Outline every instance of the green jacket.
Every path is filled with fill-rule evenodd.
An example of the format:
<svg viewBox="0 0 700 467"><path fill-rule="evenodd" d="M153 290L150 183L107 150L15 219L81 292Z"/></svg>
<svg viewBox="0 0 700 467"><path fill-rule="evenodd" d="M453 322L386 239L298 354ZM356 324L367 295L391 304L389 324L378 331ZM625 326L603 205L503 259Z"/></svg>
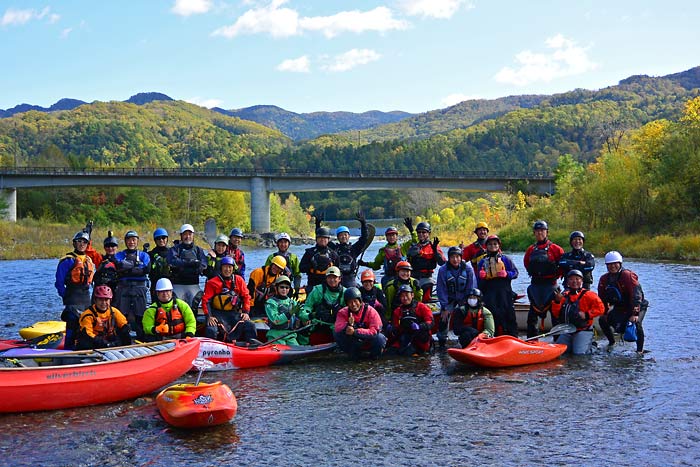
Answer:
<svg viewBox="0 0 700 467"><path fill-rule="evenodd" d="M320 320L330 324L334 324L337 311L345 305L344 300L344 288L341 284L336 292L331 291L325 283L323 283L315 286L308 295L303 308L300 312L299 316L302 321L307 321L312 318Z"/></svg>
<svg viewBox="0 0 700 467"><path fill-rule="evenodd" d="M270 325L270 329L267 333L267 339L270 340L286 334L287 337L279 340L280 344L294 345L298 345L296 333L290 332L295 319L298 319L298 315L301 307L296 301L288 297L283 299L277 296L273 296L266 301L265 306L265 311Z"/></svg>
<svg viewBox="0 0 700 467"><path fill-rule="evenodd" d="M490 310L484 306L481 307L483 318L483 330L482 332L486 333L489 337L493 337L495 333L495 322L492 314ZM478 309L467 308L468 314L470 316L469 320L465 317L466 324L454 323L455 329L458 329L462 326L470 326L471 328L471 315L475 315L478 313Z"/></svg>
<svg viewBox="0 0 700 467"><path fill-rule="evenodd" d="M185 327L183 335L189 333L194 336L196 329L196 319L189 305L184 301L180 299L175 299L177 302L177 307L181 314L184 321ZM145 334L151 336L157 335L154 331L156 315L159 304L155 302L146 308L142 321L143 329ZM171 317L171 312L174 301L172 300L167 303L161 303L160 305L166 312L169 318ZM164 338L168 336L160 336Z"/></svg>
<svg viewBox="0 0 700 467"><path fill-rule="evenodd" d="M287 263L287 268L295 290L299 290L301 283L301 273L299 269L300 260L296 254L288 252ZM266 258L265 266L269 266L272 262L272 260L276 253L272 253ZM286 274L286 272L282 274Z"/></svg>
<svg viewBox="0 0 700 467"><path fill-rule="evenodd" d="M367 262L367 266L374 270L378 270L384 266L385 256L385 250L388 246L393 248L398 244L391 244L387 243L386 245L380 248L375 258L372 262ZM403 257L406 257L408 250L412 244L418 242L417 234L415 231L411 233L411 239L399 245L400 250Z"/></svg>
<svg viewBox="0 0 700 467"><path fill-rule="evenodd" d="M405 283L397 277L388 282L384 290L387 302L387 307L386 314L388 319L390 320L394 309L401 305L400 304L398 294L398 288ZM414 278L410 278L409 282L414 292L414 300L421 303L423 296L423 291L420 287L418 281Z"/></svg>

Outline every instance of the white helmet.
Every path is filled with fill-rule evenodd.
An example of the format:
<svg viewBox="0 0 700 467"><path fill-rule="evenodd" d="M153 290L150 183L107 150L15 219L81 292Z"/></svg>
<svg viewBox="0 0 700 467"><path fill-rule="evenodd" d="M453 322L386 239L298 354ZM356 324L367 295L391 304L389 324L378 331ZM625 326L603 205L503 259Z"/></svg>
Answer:
<svg viewBox="0 0 700 467"><path fill-rule="evenodd" d="M283 232L279 234L276 240L276 242L278 242L283 239L284 239L290 242L291 244L291 238L289 234L285 232Z"/></svg>
<svg viewBox="0 0 700 467"><path fill-rule="evenodd" d="M179 232L181 234L187 231L190 231L194 233L194 229L192 225L190 224L183 224L180 229Z"/></svg>
<svg viewBox="0 0 700 467"><path fill-rule="evenodd" d="M622 263L623 261L622 255L617 251L611 251L607 253L606 254L604 260L605 260L605 264L618 263Z"/></svg>
<svg viewBox="0 0 700 467"><path fill-rule="evenodd" d="M173 290L173 286L169 278L162 278L157 281L155 290L157 291L155 292L164 291L169 291Z"/></svg>

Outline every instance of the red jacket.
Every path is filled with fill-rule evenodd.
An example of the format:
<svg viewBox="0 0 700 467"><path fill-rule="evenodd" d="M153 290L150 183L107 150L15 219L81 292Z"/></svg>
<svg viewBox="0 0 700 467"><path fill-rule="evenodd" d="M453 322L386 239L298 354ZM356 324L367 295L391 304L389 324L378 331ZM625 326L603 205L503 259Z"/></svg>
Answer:
<svg viewBox="0 0 700 467"><path fill-rule="evenodd" d="M233 274L232 278L225 281L227 283L224 284L222 276L218 275L210 279L206 282L202 299L202 309L205 315L209 314L208 306L209 302L213 297L222 293L225 285L228 289L232 289L238 296L239 300L242 305L242 311L246 313L250 312L250 295L243 278L237 274Z"/></svg>
<svg viewBox="0 0 700 467"><path fill-rule="evenodd" d="M637 274L630 270L626 269L622 269L619 273L613 274L607 273L600 277L597 291L604 304L606 314L609 310L611 304L609 293L606 289L610 286L619 290L622 299L622 303L615 303L615 307L621 309L626 315L638 314L640 305L645 298L639 283ZM618 276L616 280L611 280L611 276Z"/></svg>
<svg viewBox="0 0 700 467"><path fill-rule="evenodd" d="M479 260L487 253L486 242L484 242L482 246L478 241L470 244L465 247L462 252L462 259L466 261L471 261L472 265L475 270Z"/></svg>
<svg viewBox="0 0 700 467"><path fill-rule="evenodd" d="M375 336L381 331L382 325L382 321L377 311L371 305L363 304L358 313L352 313L354 321L355 335L359 337L368 337ZM334 327L335 332L343 333L348 325L349 313L349 308L346 306L338 311Z"/></svg>
<svg viewBox="0 0 700 467"><path fill-rule="evenodd" d="M433 324L433 315L431 309L425 304L421 302L414 302L412 303L416 305L415 312L418 324L426 323L429 334ZM396 307L392 314L392 325L399 336L405 332L401 327L400 324L403 306ZM426 342L413 340L415 341L413 343L417 349L425 352L429 350L430 346L430 338ZM398 338L392 345L398 348L400 345Z"/></svg>
<svg viewBox="0 0 700 467"><path fill-rule="evenodd" d="M560 317L562 307L566 304L567 300L574 302L580 297L579 304L579 311L586 314L586 326L577 326L577 330L584 330L590 328L593 324L593 319L598 316L603 315L605 310L603 303L596 293L583 288L579 293L572 293L571 290L566 290L562 293L563 297L562 302L552 301L551 314L556 318ZM581 298L581 295L584 291L586 292Z"/></svg>

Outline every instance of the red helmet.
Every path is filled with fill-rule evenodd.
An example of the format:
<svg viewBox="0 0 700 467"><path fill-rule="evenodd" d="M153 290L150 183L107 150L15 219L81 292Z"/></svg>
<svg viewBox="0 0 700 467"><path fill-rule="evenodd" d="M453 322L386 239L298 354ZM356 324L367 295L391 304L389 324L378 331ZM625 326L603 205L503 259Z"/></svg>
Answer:
<svg viewBox="0 0 700 467"><path fill-rule="evenodd" d="M396 271L399 271L401 269L406 269L410 271L414 270L413 269L411 265L408 261L402 261L398 262L395 268Z"/></svg>
<svg viewBox="0 0 700 467"><path fill-rule="evenodd" d="M111 288L106 285L100 285L96 287L95 287L93 296L96 298L103 298L112 299L113 297L113 293L111 289Z"/></svg>
<svg viewBox="0 0 700 467"><path fill-rule="evenodd" d="M374 282L376 280L375 275L372 269L365 269L361 274L361 282L366 282L364 281L370 280Z"/></svg>
<svg viewBox="0 0 700 467"><path fill-rule="evenodd" d="M385 231L385 236L388 234L393 233L398 234L398 231L396 227L392 226L389 226Z"/></svg>
<svg viewBox="0 0 700 467"><path fill-rule="evenodd" d="M486 244L487 243L492 240L496 240L498 243L499 247L501 246L501 242L500 238L496 235L489 235L486 240Z"/></svg>

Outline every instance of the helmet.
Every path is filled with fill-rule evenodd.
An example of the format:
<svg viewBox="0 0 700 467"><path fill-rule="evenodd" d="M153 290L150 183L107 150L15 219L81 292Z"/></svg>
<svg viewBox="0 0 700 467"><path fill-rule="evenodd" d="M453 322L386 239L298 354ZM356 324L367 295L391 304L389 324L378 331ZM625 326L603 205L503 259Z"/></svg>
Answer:
<svg viewBox="0 0 700 467"><path fill-rule="evenodd" d="M78 240L83 240L87 242L91 241L90 240L90 235L83 231L78 231L74 236L72 241L74 242Z"/></svg>
<svg viewBox="0 0 700 467"><path fill-rule="evenodd" d="M348 227L346 226L341 226L336 229L336 236L340 235L339 234L344 232L349 234L350 232Z"/></svg>
<svg viewBox="0 0 700 467"><path fill-rule="evenodd" d="M285 275L279 275L274 282L275 287L276 286L282 283L285 283L291 286L291 280Z"/></svg>
<svg viewBox="0 0 700 467"><path fill-rule="evenodd" d="M225 235L222 234L222 235L217 236L214 243L223 243L227 245L229 244L229 238Z"/></svg>
<svg viewBox="0 0 700 467"><path fill-rule="evenodd" d="M396 266L395 269L397 271L401 269L406 269L410 271L414 270L413 269L411 265L408 261L399 261Z"/></svg>
<svg viewBox="0 0 700 467"><path fill-rule="evenodd" d="M461 248L457 246L453 246L448 249L448 258L453 255L459 255L461 258L462 253L462 249Z"/></svg>
<svg viewBox="0 0 700 467"><path fill-rule="evenodd" d="M193 232L194 234L194 229L192 225L190 224L183 224L179 230L179 233L182 234L187 231Z"/></svg>
<svg viewBox="0 0 700 467"><path fill-rule="evenodd" d="M486 240L487 245L490 240L496 240L498 243L499 247L501 246L501 242L500 237L499 237L496 235L489 235Z"/></svg>
<svg viewBox="0 0 700 467"><path fill-rule="evenodd" d="M400 294L403 292L407 292L414 293L414 291L412 287L410 285L406 284L402 284L397 291L399 295Z"/></svg>
<svg viewBox="0 0 700 467"><path fill-rule="evenodd" d="M617 251L611 251L607 253L606 254L604 260L605 260L605 264L609 264L618 262L622 264L623 260L622 255Z"/></svg>
<svg viewBox="0 0 700 467"><path fill-rule="evenodd" d="M346 305L350 300L355 299L362 300L362 296L360 290L356 287L350 287L345 290L344 294L344 298Z"/></svg>
<svg viewBox="0 0 700 467"><path fill-rule="evenodd" d="M324 237L331 238L331 230L325 227L320 227L316 229L315 234L317 238L320 237Z"/></svg>
<svg viewBox="0 0 700 467"><path fill-rule="evenodd" d="M289 234L284 232L279 234L276 240L276 242L279 242L281 240L286 240L290 242L291 244L291 238Z"/></svg>
<svg viewBox="0 0 700 467"><path fill-rule="evenodd" d="M233 237L238 237L243 238L244 236L242 230L239 228L233 228L230 233L229 236L230 237L235 236Z"/></svg>
<svg viewBox="0 0 700 467"><path fill-rule="evenodd" d="M548 225L546 221L542 220L537 220L533 225L533 230L544 229L544 230L548 230Z"/></svg>
<svg viewBox="0 0 700 467"><path fill-rule="evenodd" d="M416 227L416 231L424 231L431 232L431 227L429 223L427 222L420 222Z"/></svg>
<svg viewBox="0 0 700 467"><path fill-rule="evenodd" d="M396 227L392 226L389 226L385 231L385 236L391 233L399 234L398 233L398 231Z"/></svg>
<svg viewBox="0 0 700 467"><path fill-rule="evenodd" d="M157 228L153 233L153 237L154 241L161 237L167 237L169 236L167 230L166 230L163 228Z"/></svg>
<svg viewBox="0 0 700 467"><path fill-rule="evenodd" d="M577 276L581 278L583 278L583 274L580 270L576 269L571 269L566 275L567 279L572 276Z"/></svg>
<svg viewBox="0 0 700 467"><path fill-rule="evenodd" d="M230 265L235 266L235 262L233 257L229 256L224 256L221 260L220 264L223 265Z"/></svg>
<svg viewBox="0 0 700 467"><path fill-rule="evenodd" d="M103 298L112 299L113 297L113 293L110 287L106 285L100 285L96 287L95 287L93 295L94 298Z"/></svg>
<svg viewBox="0 0 700 467"><path fill-rule="evenodd" d="M572 231L570 235L569 240L570 246L573 239L578 237L582 239L583 240L585 240L585 237L583 232L579 231Z"/></svg>
<svg viewBox="0 0 700 467"><path fill-rule="evenodd" d="M328 268L325 274L327 276L333 275L339 277L341 276L341 273L339 268L335 266L331 266L333 267Z"/></svg>
<svg viewBox="0 0 700 467"><path fill-rule="evenodd" d="M480 300L483 296L482 292L477 288L473 288L468 291L467 296L477 296Z"/></svg>
<svg viewBox="0 0 700 467"><path fill-rule="evenodd" d="M476 233L477 230L481 228L485 228L487 231L488 233L489 229L488 225L486 222L482 221L477 223L474 229L474 233Z"/></svg>
<svg viewBox="0 0 700 467"><path fill-rule="evenodd" d="M108 237L105 238L103 242L103 246L107 247L108 246L118 246L118 240L115 236L114 238L112 231L108 231Z"/></svg>
<svg viewBox="0 0 700 467"><path fill-rule="evenodd" d="M363 282L369 280L373 281L373 283L376 279L373 270L369 269L365 269L361 274L360 278L362 283Z"/></svg>
<svg viewBox="0 0 700 467"><path fill-rule="evenodd" d="M287 261L283 256L279 255L275 255L271 260L271 264L277 265L280 269L284 270L285 269L287 265Z"/></svg>
<svg viewBox="0 0 700 467"><path fill-rule="evenodd" d="M129 238L139 238L139 236L137 232L133 230L130 230L126 232L124 238L125 240Z"/></svg>
<svg viewBox="0 0 700 467"><path fill-rule="evenodd" d="M159 291L169 291L173 290L173 286L169 278L162 278L157 281L155 290L158 292Z"/></svg>

